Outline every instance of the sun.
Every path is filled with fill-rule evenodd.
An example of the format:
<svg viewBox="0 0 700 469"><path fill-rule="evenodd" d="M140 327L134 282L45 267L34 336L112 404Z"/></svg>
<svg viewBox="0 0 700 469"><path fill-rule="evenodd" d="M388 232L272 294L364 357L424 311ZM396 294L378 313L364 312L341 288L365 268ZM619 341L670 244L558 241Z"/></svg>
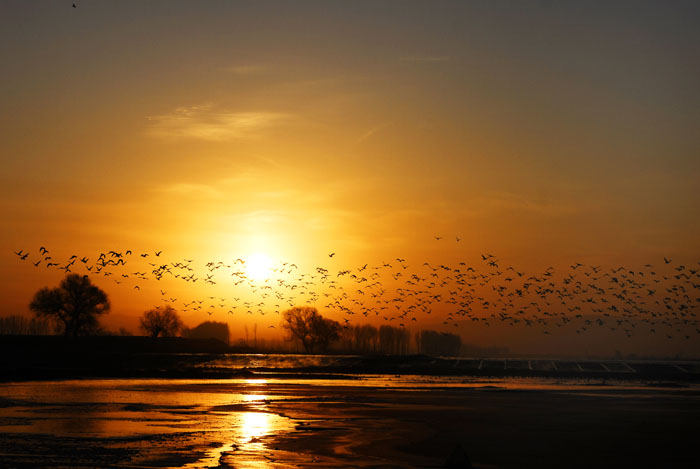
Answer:
<svg viewBox="0 0 700 469"><path fill-rule="evenodd" d="M246 258L245 268L247 277L251 280L258 281L267 279L270 275L273 263L269 256L262 253L253 253Z"/></svg>

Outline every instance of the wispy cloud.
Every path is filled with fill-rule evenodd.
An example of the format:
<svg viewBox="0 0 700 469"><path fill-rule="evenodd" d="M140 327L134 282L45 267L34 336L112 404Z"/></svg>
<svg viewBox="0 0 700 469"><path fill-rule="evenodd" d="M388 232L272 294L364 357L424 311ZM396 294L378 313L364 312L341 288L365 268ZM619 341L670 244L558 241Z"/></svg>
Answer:
<svg viewBox="0 0 700 469"><path fill-rule="evenodd" d="M451 56L406 56L399 59L402 62L425 63L433 63L446 62L451 60Z"/></svg>
<svg viewBox="0 0 700 469"><path fill-rule="evenodd" d="M362 143L377 133L394 124L391 122L386 122L377 125L373 127L364 133L358 138L357 142L358 144Z"/></svg>
<svg viewBox="0 0 700 469"><path fill-rule="evenodd" d="M236 75L256 75L262 73L266 70L266 67L255 65L248 64L246 65L239 65L226 67L223 69L227 72L232 73Z"/></svg>
<svg viewBox="0 0 700 469"><path fill-rule="evenodd" d="M198 196L206 198L219 198L223 196L222 192L212 185L192 183L179 182L166 185L160 186L155 189L158 192L175 195L194 196Z"/></svg>
<svg viewBox="0 0 700 469"><path fill-rule="evenodd" d="M505 192L491 192L484 195L475 201L477 206L481 207L483 211L490 211L494 209L512 210L522 212L538 213L544 215L556 216L573 213L585 209L587 205L574 205L561 198L556 199L528 196L521 194Z"/></svg>
<svg viewBox="0 0 700 469"><path fill-rule="evenodd" d="M258 137L263 130L293 119L290 114L264 111L248 112L236 112L225 110L217 110L210 104L196 106L181 107L168 114L148 117L149 124L146 133L151 136L166 139L194 139L212 141L220 141L253 138Z"/></svg>

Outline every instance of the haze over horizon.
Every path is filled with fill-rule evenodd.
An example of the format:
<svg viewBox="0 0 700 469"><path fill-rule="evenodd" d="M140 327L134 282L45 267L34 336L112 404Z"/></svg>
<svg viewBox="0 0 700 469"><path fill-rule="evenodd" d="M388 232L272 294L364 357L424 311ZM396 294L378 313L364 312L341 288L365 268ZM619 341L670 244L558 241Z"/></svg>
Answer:
<svg viewBox="0 0 700 469"><path fill-rule="evenodd" d="M89 2L0 2L0 100L0 150L3 160L0 209L6 226L0 239L0 315L29 314L28 303L38 288L57 285L66 272L48 267L38 248L46 247L61 266L73 255L90 258L77 271L95 263L100 253L134 251L129 269L91 278L111 296L112 312L102 319L108 328L135 327L137 316L172 295L189 326L210 319L227 321L238 336L244 325L258 324L268 335L278 320L273 302L238 281L236 260L261 255L263 272L294 263L299 267L285 281L301 283L299 273L343 281L364 266L375 267L386 291L404 287L411 274L456 282L454 270L471 266L496 280L473 291L473 315L485 318L499 310L483 310L483 302L498 299L498 285L516 292L517 271L539 277L552 265L557 289L577 263L601 267L601 275L622 266L630 271L638 308L657 277L659 299L677 294L682 304L697 305L700 261L700 86L700 6L694 2L443 2ZM439 327L481 346L506 346L521 353L635 353L700 355L695 310L676 310L687 323L669 339L641 324L630 339L621 330L580 334L571 329L532 327L496 320L489 326L461 317L443 325L453 305L432 304L433 316L421 313L409 327ZM162 260L171 264L192 258L199 282L168 276L154 279ZM342 322L344 311L328 309L328 283L314 288L320 312ZM229 298L210 314L181 305L211 296ZM373 312L365 317L358 305L350 323L397 324ZM267 303L259 307L227 314L233 297ZM552 313L595 317L600 313L551 307ZM607 294L594 290L566 308ZM266 273L256 283L275 283L281 273ZM347 287L348 302L365 295ZM394 278L400 263L407 266L404 277ZM147 272L147 280L136 282L133 272ZM498 259L498 267L488 266L487 253ZM214 272L208 262L227 264ZM681 284L687 291L663 292ZM15 252L30 252L25 263ZM453 282L436 288L456 290ZM590 284L581 268L578 279Z"/></svg>

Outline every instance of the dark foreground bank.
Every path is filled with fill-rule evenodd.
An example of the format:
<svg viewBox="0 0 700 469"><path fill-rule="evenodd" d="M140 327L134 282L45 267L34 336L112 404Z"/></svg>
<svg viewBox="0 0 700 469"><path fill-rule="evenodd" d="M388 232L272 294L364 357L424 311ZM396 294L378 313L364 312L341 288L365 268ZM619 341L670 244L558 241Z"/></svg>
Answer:
<svg viewBox="0 0 700 469"><path fill-rule="evenodd" d="M248 354L214 339L159 338L155 340L143 337L84 337L72 339L54 336L0 336L0 381L9 381L94 378L142 378L219 379L241 377L267 377L299 379L306 377L385 374L447 376L500 377L546 377L568 379L650 380L684 382L700 382L700 361L690 361L521 359L449 358L424 356L342 355Z"/></svg>

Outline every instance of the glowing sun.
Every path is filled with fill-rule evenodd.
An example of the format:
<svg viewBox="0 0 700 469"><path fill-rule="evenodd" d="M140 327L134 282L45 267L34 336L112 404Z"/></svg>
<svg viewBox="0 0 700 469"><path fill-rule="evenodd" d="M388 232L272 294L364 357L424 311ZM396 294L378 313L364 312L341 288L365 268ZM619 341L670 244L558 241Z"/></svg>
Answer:
<svg viewBox="0 0 700 469"><path fill-rule="evenodd" d="M264 280L269 277L273 263L271 259L267 255L260 253L253 253L247 257L245 266L246 272L246 276L251 280Z"/></svg>

